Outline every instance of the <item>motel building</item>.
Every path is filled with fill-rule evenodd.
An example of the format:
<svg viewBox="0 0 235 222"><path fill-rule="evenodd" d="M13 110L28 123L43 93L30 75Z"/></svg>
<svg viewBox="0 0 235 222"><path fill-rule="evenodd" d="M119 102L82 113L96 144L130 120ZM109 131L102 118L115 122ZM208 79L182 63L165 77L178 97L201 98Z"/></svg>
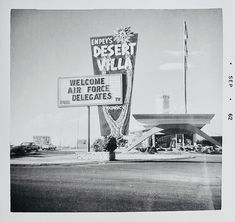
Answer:
<svg viewBox="0 0 235 222"><path fill-rule="evenodd" d="M134 119L145 129L137 131L130 132L130 135L128 136L129 142L128 151L138 147L156 147L160 146L164 148L170 148L169 150L175 151L185 147L185 146L196 145L197 139L197 135L201 137L211 144L216 146L221 147L221 141L215 139L209 135L203 132L203 126L208 125L215 115L213 114L169 114L169 95L162 95L162 114L133 114ZM157 103L157 107L161 104Z"/></svg>

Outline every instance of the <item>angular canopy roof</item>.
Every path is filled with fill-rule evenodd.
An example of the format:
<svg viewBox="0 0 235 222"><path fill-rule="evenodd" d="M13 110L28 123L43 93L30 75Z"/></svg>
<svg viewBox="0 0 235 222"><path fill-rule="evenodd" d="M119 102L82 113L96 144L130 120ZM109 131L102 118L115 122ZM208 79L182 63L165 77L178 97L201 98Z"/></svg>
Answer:
<svg viewBox="0 0 235 222"><path fill-rule="evenodd" d="M133 117L139 122L147 129L150 129L154 127L167 128L171 125L171 126L181 124L179 125L187 124L192 125L200 129L207 124L211 122L210 121L214 116L214 114L133 114Z"/></svg>
<svg viewBox="0 0 235 222"><path fill-rule="evenodd" d="M202 127L209 123L210 123L210 121L214 116L214 114L133 114L133 117L145 127L145 128L149 130L146 132L132 144L128 147L129 152L132 149L141 142L148 137L159 132L165 133L169 133L172 131L187 131L193 133L195 133L201 136L214 144L218 146L222 146L219 142L212 138L201 130Z"/></svg>

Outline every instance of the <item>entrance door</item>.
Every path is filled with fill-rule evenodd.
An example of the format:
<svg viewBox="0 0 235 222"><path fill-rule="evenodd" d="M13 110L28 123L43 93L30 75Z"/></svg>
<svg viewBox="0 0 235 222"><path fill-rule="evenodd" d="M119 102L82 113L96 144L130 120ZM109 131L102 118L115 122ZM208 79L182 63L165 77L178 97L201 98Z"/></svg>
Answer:
<svg viewBox="0 0 235 222"><path fill-rule="evenodd" d="M176 140L177 146L176 144L177 148L182 147L184 147L184 134L176 134Z"/></svg>

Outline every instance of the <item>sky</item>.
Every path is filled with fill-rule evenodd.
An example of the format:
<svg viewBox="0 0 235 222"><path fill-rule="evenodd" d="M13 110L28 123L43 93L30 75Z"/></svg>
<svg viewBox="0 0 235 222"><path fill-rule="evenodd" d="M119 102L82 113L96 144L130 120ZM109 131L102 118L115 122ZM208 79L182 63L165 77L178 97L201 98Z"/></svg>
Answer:
<svg viewBox="0 0 235 222"><path fill-rule="evenodd" d="M75 146L77 137L82 139L87 137L87 107L63 108L57 108L57 81L58 77L80 76L93 75L93 71L90 42L90 37L112 35L116 29L122 26L131 26L131 30L138 34L138 38L131 109L131 114L143 113L148 114L156 113L160 110L156 106L156 101L159 96L166 94L170 96L170 113L184 113L184 86L183 63L183 22L187 21L188 35L188 48L189 52L188 61L187 83L188 113L212 113L216 115L209 124L202 129L210 135L222 135L222 75L223 69L222 64L223 60L222 37L222 9L201 9L199 10L12 10L11 15L11 73L10 77L11 109L10 143L15 144L25 141L31 141L34 135L51 136L53 144L59 144ZM91 135L92 139L100 137L100 133L97 106L91 108ZM130 130L141 129L139 125L131 116Z"/></svg>

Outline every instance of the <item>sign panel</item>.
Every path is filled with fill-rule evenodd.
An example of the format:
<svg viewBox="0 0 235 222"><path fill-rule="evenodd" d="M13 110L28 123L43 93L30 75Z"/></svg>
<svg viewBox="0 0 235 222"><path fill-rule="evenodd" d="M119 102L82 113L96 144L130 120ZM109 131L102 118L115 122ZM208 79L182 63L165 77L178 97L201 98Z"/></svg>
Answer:
<svg viewBox="0 0 235 222"><path fill-rule="evenodd" d="M47 145L51 143L51 139L50 136L33 136L33 140L35 143L36 144L42 146L43 145Z"/></svg>
<svg viewBox="0 0 235 222"><path fill-rule="evenodd" d="M122 104L123 100L122 95L122 74L116 74L112 75L89 76L77 77L63 77L58 79L58 107L65 107L86 106L103 105L118 104Z"/></svg>
<svg viewBox="0 0 235 222"><path fill-rule="evenodd" d="M131 32L130 27L122 27L116 31L114 35L107 36L95 37L90 38L94 74L97 75L103 74L102 75L119 73L123 73L123 105L100 106L98 107L100 123L101 135L103 136L107 136L111 135L117 137L128 134L129 126L130 113L131 101L132 89L134 74L135 59L136 55L137 47L137 42L138 34Z"/></svg>

